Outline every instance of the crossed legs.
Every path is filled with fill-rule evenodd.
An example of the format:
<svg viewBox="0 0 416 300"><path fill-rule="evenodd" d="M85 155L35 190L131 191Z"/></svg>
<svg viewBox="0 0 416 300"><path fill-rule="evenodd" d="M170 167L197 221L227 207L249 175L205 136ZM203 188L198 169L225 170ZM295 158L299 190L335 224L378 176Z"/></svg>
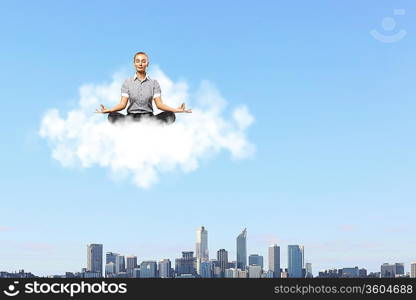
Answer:
<svg viewBox="0 0 416 300"><path fill-rule="evenodd" d="M139 121L143 118L147 117L148 118L156 119L165 124L171 124L175 122L176 118L175 113L168 111L164 111L156 115L153 115L153 113L140 113L130 114L124 115L118 112L113 112L108 114L108 119L110 123L117 123L125 121L126 119L130 119L134 121Z"/></svg>

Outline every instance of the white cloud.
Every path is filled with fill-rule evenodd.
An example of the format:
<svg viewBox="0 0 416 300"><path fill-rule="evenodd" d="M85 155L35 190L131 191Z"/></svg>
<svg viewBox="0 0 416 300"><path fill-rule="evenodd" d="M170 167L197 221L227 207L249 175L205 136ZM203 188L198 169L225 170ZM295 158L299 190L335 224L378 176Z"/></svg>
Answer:
<svg viewBox="0 0 416 300"><path fill-rule="evenodd" d="M111 169L113 178L131 176L137 186L147 188L158 181L158 174L179 168L185 172L196 171L200 160L224 150L230 152L232 158L243 159L254 153L254 146L247 139L245 132L254 120L246 106L239 106L230 113L228 117L224 115L227 102L212 82L202 81L193 97L195 101L189 101L188 85L185 81L173 82L156 66L148 73L159 81L162 89L162 100L169 106L176 107L183 102L194 111L190 114L177 114L176 122L168 127L150 121L137 123L130 123L113 125L108 122L105 115L93 113L100 103L112 107L119 101L121 83L129 75L121 72L115 74L110 84L87 84L80 87L79 107L63 115L56 109L50 109L44 114L39 131L40 136L47 139L52 149L52 157L60 162L63 167L79 166L84 168L98 166ZM155 113L159 112L155 107Z"/></svg>

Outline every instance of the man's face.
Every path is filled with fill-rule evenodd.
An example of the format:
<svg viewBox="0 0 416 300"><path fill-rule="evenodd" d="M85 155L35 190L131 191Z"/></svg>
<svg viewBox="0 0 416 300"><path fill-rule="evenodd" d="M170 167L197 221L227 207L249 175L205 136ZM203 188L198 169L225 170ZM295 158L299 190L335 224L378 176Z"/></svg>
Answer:
<svg viewBox="0 0 416 300"><path fill-rule="evenodd" d="M136 69L136 71L140 72L144 72L149 64L147 56L142 54L140 54L136 56L134 61L134 65Z"/></svg>

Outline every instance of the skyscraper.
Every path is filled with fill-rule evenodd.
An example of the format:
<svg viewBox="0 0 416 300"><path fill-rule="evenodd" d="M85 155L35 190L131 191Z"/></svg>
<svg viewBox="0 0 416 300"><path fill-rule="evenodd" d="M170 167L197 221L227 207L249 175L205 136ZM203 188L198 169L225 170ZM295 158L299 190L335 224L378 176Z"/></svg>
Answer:
<svg viewBox="0 0 416 300"><path fill-rule="evenodd" d="M87 247L87 270L91 272L96 272L102 274L103 270L103 245L101 244L88 244Z"/></svg>
<svg viewBox="0 0 416 300"><path fill-rule="evenodd" d="M404 263L395 263L395 274L398 275L402 275L406 274L404 272Z"/></svg>
<svg viewBox="0 0 416 300"><path fill-rule="evenodd" d="M111 252L106 252L106 264L111 263L109 262L113 262L115 265L116 261L116 256L119 254Z"/></svg>
<svg viewBox="0 0 416 300"><path fill-rule="evenodd" d="M412 263L411 264L411 278L416 278L416 262Z"/></svg>
<svg viewBox="0 0 416 300"><path fill-rule="evenodd" d="M175 271L178 275L185 274L191 274L195 275L196 273L196 259L193 255L193 251L183 251L182 254L182 258L179 258L175 259Z"/></svg>
<svg viewBox="0 0 416 300"><path fill-rule="evenodd" d="M116 272L115 268L115 264L114 262L110 262L105 265L105 277L110 278L108 277L113 277Z"/></svg>
<svg viewBox="0 0 416 300"><path fill-rule="evenodd" d="M262 270L264 266L263 265L263 256L261 256L257 254L252 254L250 255L249 256L249 260L248 258L249 264L250 265L256 265L261 266L261 268Z"/></svg>
<svg viewBox="0 0 416 300"><path fill-rule="evenodd" d="M140 278L156 278L157 276L157 265L156 261L142 261L140 265Z"/></svg>
<svg viewBox="0 0 416 300"><path fill-rule="evenodd" d="M240 268L241 270L245 270L247 263L247 248L246 244L247 232L246 228L238 235L237 240L237 259L236 257L237 264L237 268Z"/></svg>
<svg viewBox="0 0 416 300"><path fill-rule="evenodd" d="M304 251L303 246L295 245L288 245L288 276L291 278L302 278L303 261L303 255Z"/></svg>
<svg viewBox="0 0 416 300"><path fill-rule="evenodd" d="M313 277L312 268L312 263L306 263L305 270L306 268L306 276L307 278L311 278Z"/></svg>
<svg viewBox="0 0 416 300"><path fill-rule="evenodd" d="M116 264L115 262L116 268L116 273L124 272L126 271L125 266L125 257L122 255L118 255L117 253L116 258Z"/></svg>
<svg viewBox="0 0 416 300"><path fill-rule="evenodd" d="M270 246L268 252L268 269L272 271L273 273L273 277L275 278L279 278L281 277L280 266L280 247L275 244L275 245Z"/></svg>
<svg viewBox="0 0 416 300"><path fill-rule="evenodd" d="M381 278L394 278L395 276L395 266L392 264L387 263L383 263L381 266Z"/></svg>
<svg viewBox="0 0 416 300"><path fill-rule="evenodd" d="M219 263L219 267L221 268L221 277L224 277L226 267L227 269L228 267L228 253L225 249L221 249L217 251L217 259Z"/></svg>
<svg viewBox="0 0 416 300"><path fill-rule="evenodd" d="M304 259L305 255L304 250L304 246L302 245L300 246L299 246L301 253L302 260L301 265L303 269L305 265Z"/></svg>
<svg viewBox="0 0 416 300"><path fill-rule="evenodd" d="M168 278L172 277L171 270L171 261L168 259L163 259L158 262L159 276L161 278Z"/></svg>
<svg viewBox="0 0 416 300"><path fill-rule="evenodd" d="M135 256L129 256L126 258L127 262L127 266L126 270L128 277L132 278L133 276L133 272L136 267L137 269L137 257Z"/></svg>
<svg viewBox="0 0 416 300"><path fill-rule="evenodd" d="M201 262L200 267L200 276L203 278L212 278L213 276L213 263L212 261L208 261L206 262Z"/></svg>
<svg viewBox="0 0 416 300"><path fill-rule="evenodd" d="M208 232L203 225L201 227L197 229L196 234L196 258L201 260L201 262L204 261L209 261L208 242Z"/></svg>

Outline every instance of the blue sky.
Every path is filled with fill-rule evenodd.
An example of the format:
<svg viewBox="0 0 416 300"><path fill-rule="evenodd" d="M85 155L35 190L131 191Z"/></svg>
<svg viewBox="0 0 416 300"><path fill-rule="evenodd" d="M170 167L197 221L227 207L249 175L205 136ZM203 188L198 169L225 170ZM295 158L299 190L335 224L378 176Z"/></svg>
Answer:
<svg viewBox="0 0 416 300"><path fill-rule="evenodd" d="M286 1L230 2L211 1L204 4L187 1L164 2L110 1L45 1L31 2L16 1L1 3L0 31L2 40L0 49L2 108L0 162L1 212L0 229L0 270L12 271L22 268L40 275L80 270L86 263L86 243L104 243L104 250L137 255L139 260L179 257L181 250L194 250L196 227L203 225L208 229L210 257L214 257L217 250L224 247L235 260L235 238L244 227L248 229L248 252L266 255L268 245L273 241L281 245L282 265L286 267L287 244L304 244L306 261L312 263L314 273L323 268L359 266L377 272L383 262L404 262L406 271L416 258L414 205L416 155L415 128L415 18L416 4L412 1L353 1L342 3L331 1ZM157 64L173 80L186 80L192 90L204 79L213 82L232 107L243 104L248 107L256 122L248 128L247 137L257 148L255 155L247 160L233 161L227 152L205 160L196 172L185 174L179 171L162 175L159 183L146 191L128 182L110 181L107 170L97 167L86 169L65 169L51 157L51 150L38 133L42 116L50 107L65 111L73 109L78 98L78 89L82 84L109 82L113 73L122 68L131 68L131 56L140 49L149 53L152 63ZM374 29L388 36L405 29L408 35L394 43L384 43L372 37L369 32ZM382 19L392 16L397 24L391 32L382 31ZM394 9L405 9L405 15L394 15Z"/></svg>

